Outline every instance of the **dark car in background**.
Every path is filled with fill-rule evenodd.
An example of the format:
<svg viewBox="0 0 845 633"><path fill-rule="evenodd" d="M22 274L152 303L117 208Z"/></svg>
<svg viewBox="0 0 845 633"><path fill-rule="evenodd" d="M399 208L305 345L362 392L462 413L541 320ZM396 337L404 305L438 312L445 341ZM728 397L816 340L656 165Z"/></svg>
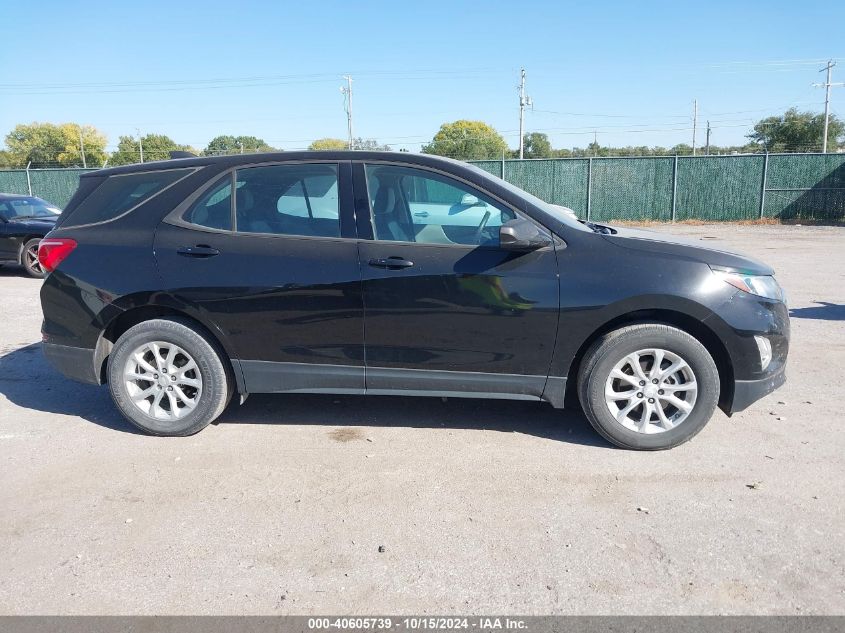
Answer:
<svg viewBox="0 0 845 633"><path fill-rule="evenodd" d="M44 353L56 367L75 380L108 385L117 407L135 426L157 435L193 434L217 418L235 394L276 392L416 395L546 401L556 408L579 401L595 430L620 447L655 450L674 447L699 433L719 405L728 415L741 410L784 383L790 326L784 296L768 265L656 233L586 223L475 167L440 157L390 152L289 152L183 159L119 167L82 175L77 192L40 248L39 257L48 274L41 291Z"/></svg>
<svg viewBox="0 0 845 633"><path fill-rule="evenodd" d="M28 274L41 279L45 274L38 259L38 243L53 227L62 210L38 197L0 193L0 265L11 263L22 265Z"/></svg>

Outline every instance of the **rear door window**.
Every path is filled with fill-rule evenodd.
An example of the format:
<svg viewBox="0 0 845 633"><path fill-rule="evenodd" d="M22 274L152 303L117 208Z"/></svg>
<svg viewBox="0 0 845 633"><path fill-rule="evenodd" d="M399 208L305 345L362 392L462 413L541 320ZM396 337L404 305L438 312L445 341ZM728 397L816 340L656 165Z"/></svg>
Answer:
<svg viewBox="0 0 845 633"><path fill-rule="evenodd" d="M338 166L333 164L298 164L265 166L241 169L236 172L235 200L237 232L322 237L340 237L340 227L338 191Z"/></svg>
<svg viewBox="0 0 845 633"><path fill-rule="evenodd" d="M232 211L231 188L232 178L231 174L225 174L215 185L199 198L182 217L184 221L201 226L221 230L232 230Z"/></svg>
<svg viewBox="0 0 845 633"><path fill-rule="evenodd" d="M73 210L61 225L67 227L98 223L114 219L126 213L159 193L168 187L195 171L194 169L175 169L110 176Z"/></svg>

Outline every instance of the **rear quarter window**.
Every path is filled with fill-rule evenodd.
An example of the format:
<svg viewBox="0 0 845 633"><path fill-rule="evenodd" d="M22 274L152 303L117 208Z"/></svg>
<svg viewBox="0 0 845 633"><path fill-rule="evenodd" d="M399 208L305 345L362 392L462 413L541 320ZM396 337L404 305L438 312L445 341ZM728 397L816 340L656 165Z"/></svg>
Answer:
<svg viewBox="0 0 845 633"><path fill-rule="evenodd" d="M110 176L78 205L62 223L62 227L70 227L98 223L114 219L126 213L195 171L194 169L176 169Z"/></svg>

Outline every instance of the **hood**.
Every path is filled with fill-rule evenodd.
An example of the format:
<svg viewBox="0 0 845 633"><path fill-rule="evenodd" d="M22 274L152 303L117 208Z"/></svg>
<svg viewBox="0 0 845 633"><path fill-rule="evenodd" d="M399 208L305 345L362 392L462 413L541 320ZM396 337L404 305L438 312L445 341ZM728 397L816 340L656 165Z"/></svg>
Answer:
<svg viewBox="0 0 845 633"><path fill-rule="evenodd" d="M757 275L773 275L774 271L771 267L755 259L725 250L709 248L699 240L675 236L660 232L614 226L615 234L602 236L608 241L620 247L683 258L726 269Z"/></svg>

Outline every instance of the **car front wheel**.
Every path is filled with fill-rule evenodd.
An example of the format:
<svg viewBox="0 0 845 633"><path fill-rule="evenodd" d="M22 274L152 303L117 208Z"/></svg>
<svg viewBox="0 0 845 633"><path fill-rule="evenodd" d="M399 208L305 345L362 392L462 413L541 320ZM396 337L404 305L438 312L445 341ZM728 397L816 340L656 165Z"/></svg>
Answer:
<svg viewBox="0 0 845 633"><path fill-rule="evenodd" d="M109 357L108 366L108 383L114 402L126 418L137 427L151 434L166 436L185 436L198 432L218 417L224 410L231 396L231 385L224 363L223 354L210 339L190 322L179 319L156 319L140 323L127 330L117 341Z"/></svg>
<svg viewBox="0 0 845 633"><path fill-rule="evenodd" d="M691 439L707 424L717 405L719 397L719 377L716 365L708 351L697 339L677 328L660 324L642 324L624 327L599 338L585 354L578 377L578 395L586 416L592 425L603 437L620 447L643 450L658 450L671 448Z"/></svg>

